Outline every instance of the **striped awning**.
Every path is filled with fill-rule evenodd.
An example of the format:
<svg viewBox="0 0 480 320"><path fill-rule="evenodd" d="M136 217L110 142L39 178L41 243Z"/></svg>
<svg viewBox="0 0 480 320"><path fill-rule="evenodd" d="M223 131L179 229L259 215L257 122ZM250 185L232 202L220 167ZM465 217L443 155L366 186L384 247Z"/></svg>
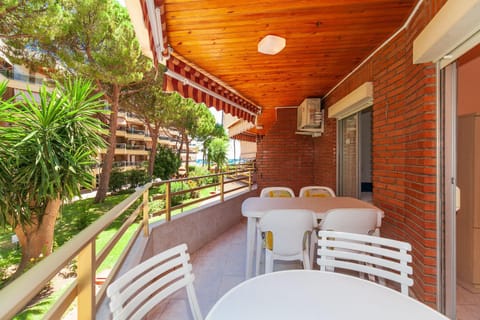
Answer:
<svg viewBox="0 0 480 320"><path fill-rule="evenodd" d="M228 135L230 137L236 136L247 131L251 129L255 126L254 123L249 122L242 119L243 120L238 120L227 127Z"/></svg>
<svg viewBox="0 0 480 320"><path fill-rule="evenodd" d="M167 61L167 71L165 72L164 87L165 91L176 91L185 97L190 98L199 103L203 102L209 107L213 107L224 112L245 120L251 123L255 123L256 117L262 109L239 95L218 80L215 79L204 71L190 64L182 57L173 53Z"/></svg>
<svg viewBox="0 0 480 320"><path fill-rule="evenodd" d="M257 145L255 141L252 142L248 141L240 141L240 150L241 150L240 154L240 158L243 159L255 159L256 157L257 149Z"/></svg>
<svg viewBox="0 0 480 320"><path fill-rule="evenodd" d="M231 137L229 138L238 140L242 141L253 142L257 143L257 136L258 135L247 132L244 132Z"/></svg>
<svg viewBox="0 0 480 320"><path fill-rule="evenodd" d="M153 56L155 64L161 63L167 65L167 71L165 72L164 87L165 91L176 91L186 98L191 98L199 103L204 102L209 108L210 106L252 123L255 123L256 116L260 114L261 108L243 97L234 90L207 72L194 65L183 57L176 53L171 53L168 47L168 40L165 19L165 5L164 0L139 0L128 4L127 7L132 17L133 16L143 15L143 19L138 19L141 23L134 24L137 35L142 35L140 40L144 51L149 51L147 55ZM150 50L148 50L148 42L150 45Z"/></svg>

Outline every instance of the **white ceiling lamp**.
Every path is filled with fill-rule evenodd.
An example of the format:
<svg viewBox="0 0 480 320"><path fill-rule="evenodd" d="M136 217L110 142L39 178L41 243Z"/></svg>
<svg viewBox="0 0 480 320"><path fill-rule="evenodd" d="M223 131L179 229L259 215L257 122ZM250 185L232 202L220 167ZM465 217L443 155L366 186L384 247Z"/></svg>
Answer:
<svg viewBox="0 0 480 320"><path fill-rule="evenodd" d="M266 35L258 44L258 50L259 52L264 54L273 55L277 54L285 48L286 43L286 39L278 36L272 35Z"/></svg>

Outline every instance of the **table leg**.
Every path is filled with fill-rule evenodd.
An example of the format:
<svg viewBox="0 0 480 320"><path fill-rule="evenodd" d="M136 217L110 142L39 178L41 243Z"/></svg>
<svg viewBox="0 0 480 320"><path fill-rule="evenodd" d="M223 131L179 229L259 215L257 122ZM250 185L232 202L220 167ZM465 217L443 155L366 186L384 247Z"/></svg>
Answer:
<svg viewBox="0 0 480 320"><path fill-rule="evenodd" d="M246 279L248 279L252 277L253 273L253 262L255 244L256 232L256 218L252 217L248 217L247 224L247 233L246 256Z"/></svg>

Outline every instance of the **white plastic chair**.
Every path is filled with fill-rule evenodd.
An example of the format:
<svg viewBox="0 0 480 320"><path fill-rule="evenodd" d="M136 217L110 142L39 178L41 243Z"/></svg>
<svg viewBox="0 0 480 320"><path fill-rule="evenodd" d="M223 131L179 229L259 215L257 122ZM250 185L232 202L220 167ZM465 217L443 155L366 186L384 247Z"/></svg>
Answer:
<svg viewBox="0 0 480 320"><path fill-rule="evenodd" d="M261 232L272 232L272 247L266 246L265 251L265 274L273 271L274 260L284 260L288 261L301 260L305 269L311 269L311 265L309 256L310 248L310 234L313 230L316 224L316 217L313 211L307 210L283 209L269 210L260 220L259 225Z"/></svg>
<svg viewBox="0 0 480 320"><path fill-rule="evenodd" d="M266 187L261 190L260 197L295 197L295 193L294 192L291 188L285 187Z"/></svg>
<svg viewBox="0 0 480 320"><path fill-rule="evenodd" d="M400 284L401 293L408 296L408 287L413 285L413 281L410 277L412 274L412 268L408 265L412 260L411 255L407 252L411 251L411 247L410 243L375 236L326 230L323 230L318 232L318 257L317 261L321 271L330 271L336 268L355 271L370 275L369 279L386 279Z"/></svg>
<svg viewBox="0 0 480 320"><path fill-rule="evenodd" d="M363 234L370 234L374 232L377 227L378 213L376 209L364 208L339 208L327 211L319 226L320 230L330 230Z"/></svg>
<svg viewBox="0 0 480 320"><path fill-rule="evenodd" d="M261 190L260 197L272 197L291 198L295 197L294 191L290 188L286 187L266 187ZM260 270L259 271L260 265L260 257L262 250L262 243L263 245L262 236L262 232L261 232L257 220L256 231L256 240L257 244L256 253L256 261L255 274L258 275Z"/></svg>
<svg viewBox="0 0 480 320"><path fill-rule="evenodd" d="M299 197L336 197L336 196L335 192L331 188L324 186L306 186L301 188L299 193Z"/></svg>
<svg viewBox="0 0 480 320"><path fill-rule="evenodd" d="M180 289L184 287L186 288L191 311L195 320L203 320L193 284L194 278L192 271L192 266L189 262L190 257L188 253L186 244L182 244L162 252L134 267L110 285L107 289L107 294L110 298L110 302L109 306L113 315L113 319L141 319L155 306L170 295Z"/></svg>
<svg viewBox="0 0 480 320"><path fill-rule="evenodd" d="M318 226L320 230L329 230L354 233L363 234L370 234L374 233L377 227L378 215L377 211L375 209L363 208L340 208L336 209L332 209L328 211ZM314 245L312 245L310 256L311 260L314 261ZM316 244L317 240L316 233L312 235L312 242Z"/></svg>

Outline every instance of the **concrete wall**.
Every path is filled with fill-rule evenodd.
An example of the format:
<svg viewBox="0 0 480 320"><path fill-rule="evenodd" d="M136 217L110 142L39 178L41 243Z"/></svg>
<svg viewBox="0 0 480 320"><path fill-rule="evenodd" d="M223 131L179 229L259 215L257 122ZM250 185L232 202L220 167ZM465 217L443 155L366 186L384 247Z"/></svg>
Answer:
<svg viewBox="0 0 480 320"><path fill-rule="evenodd" d="M197 209L192 210L180 215L174 216L170 222L166 222L162 221L151 226L151 233L143 255L142 261L147 259L152 256L167 249L182 243L186 243L191 254L228 230L233 226L241 222L244 218L241 213L241 206L244 200L250 197L257 196L257 190L250 191L245 192L226 198L224 202L216 201Z"/></svg>
<svg viewBox="0 0 480 320"><path fill-rule="evenodd" d="M251 191L240 192L225 198L223 204L218 200L210 203L199 208L174 216L170 222L162 221L151 225L150 230L150 236L147 238L140 235L136 240L124 263L120 269L117 276L118 277L143 261L158 253L182 243L186 243L189 249L189 253L193 253L228 230L235 225L241 222L244 218L241 213L241 206L244 200L250 197L258 196L258 191L255 189ZM106 296L97 308L96 319L111 319L111 314L108 307L109 300Z"/></svg>

